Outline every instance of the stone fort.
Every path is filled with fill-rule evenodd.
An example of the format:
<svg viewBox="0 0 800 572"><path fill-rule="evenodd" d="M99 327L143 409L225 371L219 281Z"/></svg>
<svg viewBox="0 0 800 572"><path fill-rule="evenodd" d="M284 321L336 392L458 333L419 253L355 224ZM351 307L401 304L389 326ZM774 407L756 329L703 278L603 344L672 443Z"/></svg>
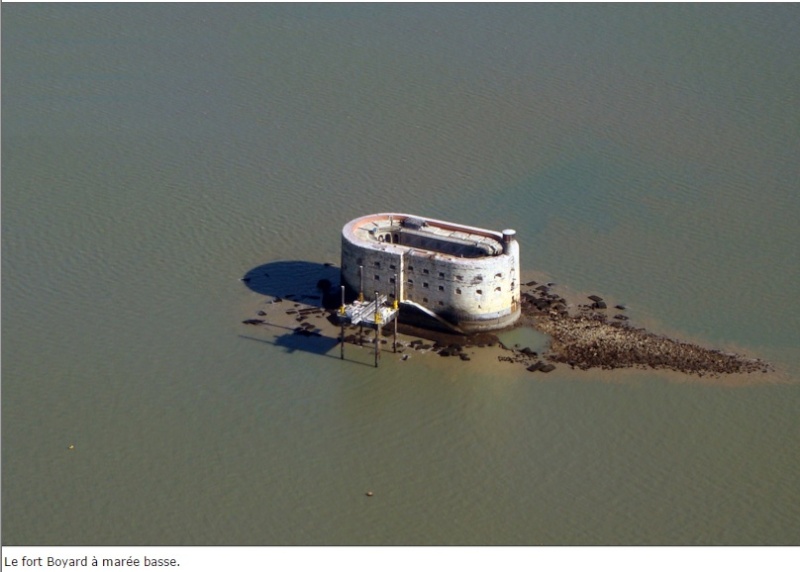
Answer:
<svg viewBox="0 0 800 572"><path fill-rule="evenodd" d="M377 292L399 302L402 320L414 322L414 316L427 320L427 325L462 333L471 333L503 328L511 325L519 318L521 310L520 295L519 246L513 229L499 232L401 213L382 213L363 216L348 222L342 230L341 281L352 297L361 293L369 299Z"/></svg>

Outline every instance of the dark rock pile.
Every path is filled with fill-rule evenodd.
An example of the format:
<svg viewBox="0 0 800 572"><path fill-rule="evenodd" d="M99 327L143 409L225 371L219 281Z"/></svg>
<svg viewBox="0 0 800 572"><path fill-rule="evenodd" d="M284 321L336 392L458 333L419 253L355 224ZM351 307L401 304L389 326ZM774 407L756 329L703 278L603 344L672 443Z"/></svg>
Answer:
<svg viewBox="0 0 800 572"><path fill-rule="evenodd" d="M608 306L601 297L594 295L589 297L592 303L579 305L570 313L566 299L550 292L549 286L540 286L523 295L523 317L530 325L551 336L552 340L546 359L582 369L597 368L610 369L632 367L668 369L701 376L737 373L768 372L772 370L771 366L761 360L724 352L654 334L629 325L627 316L617 313L611 321L604 312ZM624 305L615 307L624 311Z"/></svg>

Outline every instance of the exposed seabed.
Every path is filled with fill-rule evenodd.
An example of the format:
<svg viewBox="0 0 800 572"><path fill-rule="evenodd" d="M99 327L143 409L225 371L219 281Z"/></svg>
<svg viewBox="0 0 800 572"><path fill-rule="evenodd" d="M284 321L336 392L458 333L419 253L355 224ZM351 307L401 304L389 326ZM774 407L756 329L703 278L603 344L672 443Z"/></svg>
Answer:
<svg viewBox="0 0 800 572"><path fill-rule="evenodd" d="M535 288L523 294L523 321L551 337L550 347L545 356L548 361L563 363L583 370L593 368L612 369L633 367L670 370L701 376L717 376L723 374L766 372L774 371L771 365L759 359L714 349L656 334L631 326L626 315L619 313L625 306L616 306L610 313L603 298L595 295L589 297L591 303L574 305L568 302L565 298L551 293L549 285L537 286L535 282L529 282L526 286ZM614 316L610 318L607 314L615 312Z"/></svg>
<svg viewBox="0 0 800 572"><path fill-rule="evenodd" d="M552 283L527 282L522 293L522 316L512 328L531 327L549 336L550 342L546 350L538 352L530 348L508 347L492 332L469 335L449 333L400 323L396 347L391 326L384 327L380 341L384 348L405 360L413 352L437 354L442 357L457 357L468 362L483 348L493 348L498 361L523 365L530 372L548 373L563 364L579 370L634 368L671 371L702 377L717 377L730 374L769 373L775 369L765 361L656 334L631 325L623 304L609 309L602 296L588 295L585 302L567 299L566 295L555 293ZM337 291L330 280L336 270L331 264L319 265L305 264L302 285L297 291L278 296L253 287L253 270L243 280L254 290L267 295L255 317L243 320L243 324L283 329L276 345L284 346L292 351L305 349L314 353L326 353L344 340L345 344L370 347L374 342L374 331L351 326L341 329L338 323L335 305ZM278 274L284 287L293 282L285 263L274 263L282 265ZM319 280L314 280L307 270L312 267L319 270Z"/></svg>

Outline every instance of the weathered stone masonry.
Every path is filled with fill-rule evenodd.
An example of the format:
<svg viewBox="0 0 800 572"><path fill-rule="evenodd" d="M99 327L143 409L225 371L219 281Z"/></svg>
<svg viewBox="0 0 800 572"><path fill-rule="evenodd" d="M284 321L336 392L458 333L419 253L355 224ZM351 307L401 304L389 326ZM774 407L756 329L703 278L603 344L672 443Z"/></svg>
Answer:
<svg viewBox="0 0 800 572"><path fill-rule="evenodd" d="M375 291L394 297L396 291L401 304L421 306L467 333L502 328L512 324L520 317L519 248L513 229L498 232L399 213L382 213L360 217L346 224L342 232L342 282L353 296L362 289L366 298L372 298Z"/></svg>

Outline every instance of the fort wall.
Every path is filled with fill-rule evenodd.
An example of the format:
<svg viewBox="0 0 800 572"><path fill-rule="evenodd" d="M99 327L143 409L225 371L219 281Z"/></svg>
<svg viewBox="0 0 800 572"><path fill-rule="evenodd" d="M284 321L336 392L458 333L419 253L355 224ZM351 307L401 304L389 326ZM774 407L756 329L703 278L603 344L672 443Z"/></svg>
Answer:
<svg viewBox="0 0 800 572"><path fill-rule="evenodd" d="M482 331L506 327L514 323L520 316L519 247L512 231L498 232L399 213L382 213L358 218L345 225L342 234L342 282L353 296L362 291L367 299L371 299L375 291L399 298L401 305L406 302L416 303L465 332Z"/></svg>

